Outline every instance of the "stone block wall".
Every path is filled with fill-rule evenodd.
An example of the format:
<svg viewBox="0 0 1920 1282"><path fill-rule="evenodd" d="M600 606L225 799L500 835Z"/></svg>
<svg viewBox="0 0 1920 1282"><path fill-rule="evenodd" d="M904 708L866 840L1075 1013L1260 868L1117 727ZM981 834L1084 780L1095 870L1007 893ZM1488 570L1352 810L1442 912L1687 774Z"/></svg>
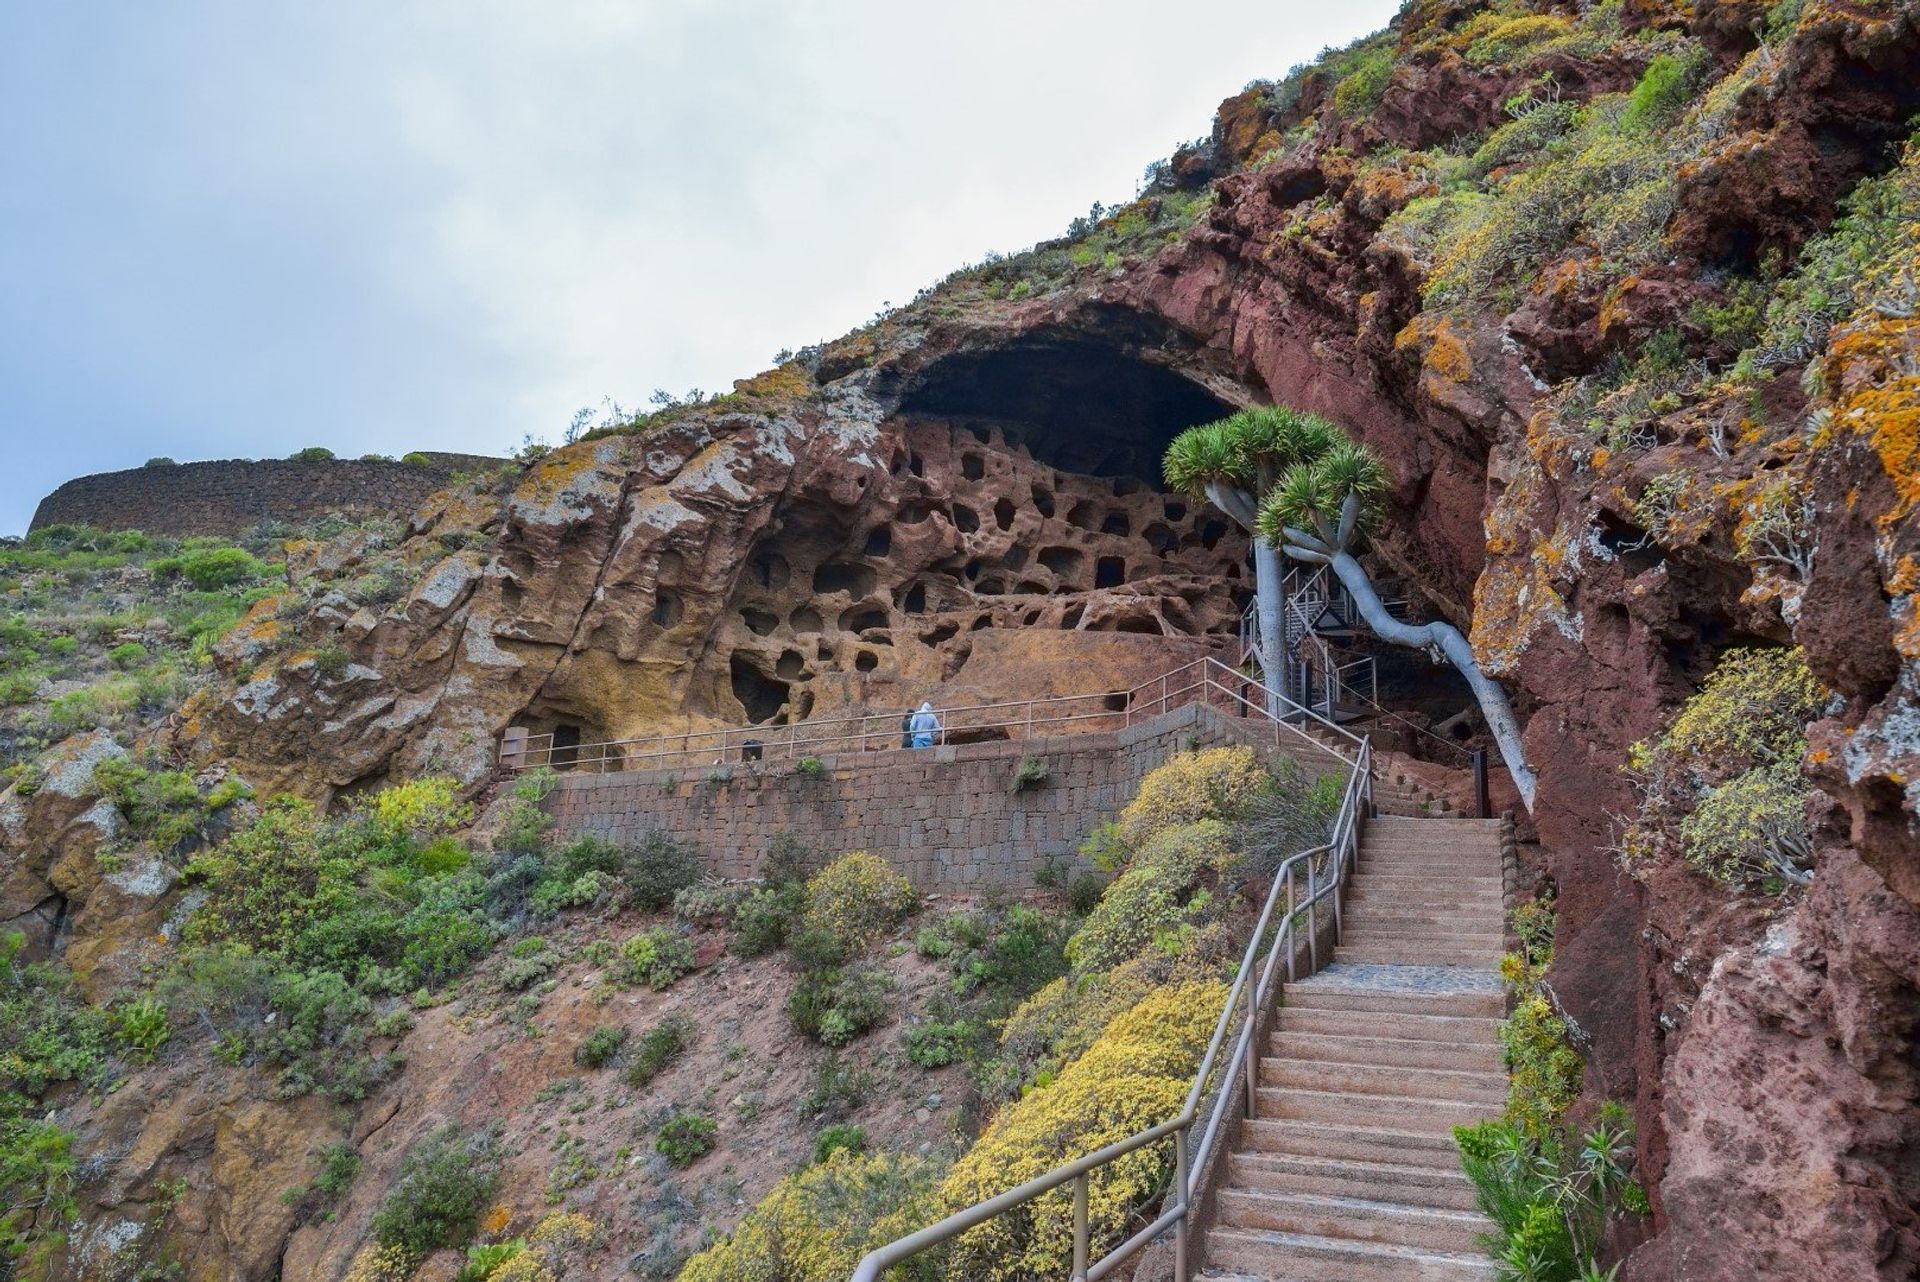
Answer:
<svg viewBox="0 0 1920 1282"><path fill-rule="evenodd" d="M147 467L80 477L61 485L39 503L29 529L60 523L85 524L104 529L134 529L171 536L240 534L266 519L297 523L334 514L360 519L382 516L408 517L456 472L497 466L504 460L460 454L430 453L426 464L352 460L226 460Z"/></svg>
<svg viewBox="0 0 1920 1282"><path fill-rule="evenodd" d="M656 830L696 845L714 873L731 878L757 877L770 842L787 829L825 856L863 848L882 855L926 894L1031 889L1048 863L1075 862L1081 841L1130 801L1144 775L1183 748L1243 742L1275 752L1272 723L1239 720L1196 704L1116 732L914 750L893 749L823 758L819 775L801 774L790 761L733 764L715 769L565 775L547 803L559 833L590 832L624 844ZM1343 768L1332 756L1297 743L1283 750L1314 774ZM1018 794L1010 791L1015 772L1028 755L1046 764L1046 783Z"/></svg>

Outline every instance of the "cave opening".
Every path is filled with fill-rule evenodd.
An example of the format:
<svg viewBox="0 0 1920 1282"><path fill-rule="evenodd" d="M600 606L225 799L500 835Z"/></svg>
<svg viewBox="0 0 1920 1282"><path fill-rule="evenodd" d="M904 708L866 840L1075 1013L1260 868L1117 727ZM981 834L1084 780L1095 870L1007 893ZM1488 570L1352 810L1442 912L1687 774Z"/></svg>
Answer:
<svg viewBox="0 0 1920 1282"><path fill-rule="evenodd" d="M759 724L771 721L786 708L789 695L789 686L761 672L748 656L736 651L730 658L731 691L742 707L750 723Z"/></svg>
<svg viewBox="0 0 1920 1282"><path fill-rule="evenodd" d="M1222 418L1234 408L1182 374L1134 355L1133 350L1160 349L1167 335L1123 332L1106 340L1039 330L992 350L957 353L931 364L907 390L899 407L904 414L945 418L978 431L997 427L1009 445L1024 446L1035 459L1066 472L1114 478L1129 477L1159 489L1161 458L1172 439L1188 427ZM1117 328L1142 327L1142 318L1115 315Z"/></svg>

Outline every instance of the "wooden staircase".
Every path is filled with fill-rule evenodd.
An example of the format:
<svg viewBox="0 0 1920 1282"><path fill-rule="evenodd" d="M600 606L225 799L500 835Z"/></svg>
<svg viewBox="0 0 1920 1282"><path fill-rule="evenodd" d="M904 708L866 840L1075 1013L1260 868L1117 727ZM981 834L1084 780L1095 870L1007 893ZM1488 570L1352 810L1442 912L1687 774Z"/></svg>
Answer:
<svg viewBox="0 0 1920 1282"><path fill-rule="evenodd" d="M1450 1128L1500 1115L1507 1090L1495 1029L1504 1007L1497 971L1503 936L1503 880L1499 821L1391 817L1371 820L1364 829L1333 964L1312 977L1286 986L1260 1073L1255 1109L1221 1175L1217 1219L1206 1232L1204 1278L1222 1282L1476 1282L1494 1278L1493 1265L1477 1250L1476 1237L1492 1227L1475 1209L1474 1190L1461 1171Z"/></svg>

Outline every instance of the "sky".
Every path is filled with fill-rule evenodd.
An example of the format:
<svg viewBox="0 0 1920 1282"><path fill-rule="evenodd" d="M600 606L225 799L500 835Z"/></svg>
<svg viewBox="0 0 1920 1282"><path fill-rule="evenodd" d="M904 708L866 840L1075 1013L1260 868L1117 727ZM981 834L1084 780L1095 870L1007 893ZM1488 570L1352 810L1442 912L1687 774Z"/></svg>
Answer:
<svg viewBox="0 0 1920 1282"><path fill-rule="evenodd" d="M1395 0L1146 3L979 0L943 5L854 0L775 4L728 0L388 0L304 5L71 2L0 5L0 535L23 533L39 497L72 476L172 459L278 457L317 444L344 456L426 449L506 454L529 436L557 441L575 410L612 400L640 409L653 388L719 390L770 365L774 352L837 336L965 263L1057 235L1092 203L1130 199L1147 164L1207 131L1220 99L1385 24Z"/></svg>

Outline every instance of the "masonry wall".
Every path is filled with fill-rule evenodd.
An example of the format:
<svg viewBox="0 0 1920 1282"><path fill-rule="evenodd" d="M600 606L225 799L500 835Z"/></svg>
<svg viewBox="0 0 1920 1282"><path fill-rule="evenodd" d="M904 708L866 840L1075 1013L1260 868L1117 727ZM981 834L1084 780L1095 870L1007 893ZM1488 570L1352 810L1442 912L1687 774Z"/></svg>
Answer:
<svg viewBox="0 0 1920 1282"><path fill-rule="evenodd" d="M155 466L80 477L63 484L38 504L30 529L61 523L85 524L104 529L136 529L164 535L235 535L269 519L296 523L335 514L360 519L382 516L408 517L455 472L499 465L502 460L470 455L430 453L426 464L352 460L230 460Z"/></svg>
<svg viewBox="0 0 1920 1282"><path fill-rule="evenodd" d="M618 842L633 842L656 830L695 844L715 873L735 879L758 876L768 845L781 830L791 830L817 851L830 856L861 848L881 854L925 893L1029 889L1049 862L1077 861L1078 847L1094 828L1128 804L1145 774L1191 743L1209 747L1244 741L1271 752L1273 725L1235 719L1199 705L1190 705L1118 733L1077 735L916 750L901 749L824 758L819 776L802 775L790 761L731 764L723 781L702 770L565 775L547 803L560 833L590 832ZM1013 776L1026 755L1044 762L1050 772L1044 785L1016 794L1011 791ZM1340 767L1332 757L1302 746L1295 759L1315 774Z"/></svg>

